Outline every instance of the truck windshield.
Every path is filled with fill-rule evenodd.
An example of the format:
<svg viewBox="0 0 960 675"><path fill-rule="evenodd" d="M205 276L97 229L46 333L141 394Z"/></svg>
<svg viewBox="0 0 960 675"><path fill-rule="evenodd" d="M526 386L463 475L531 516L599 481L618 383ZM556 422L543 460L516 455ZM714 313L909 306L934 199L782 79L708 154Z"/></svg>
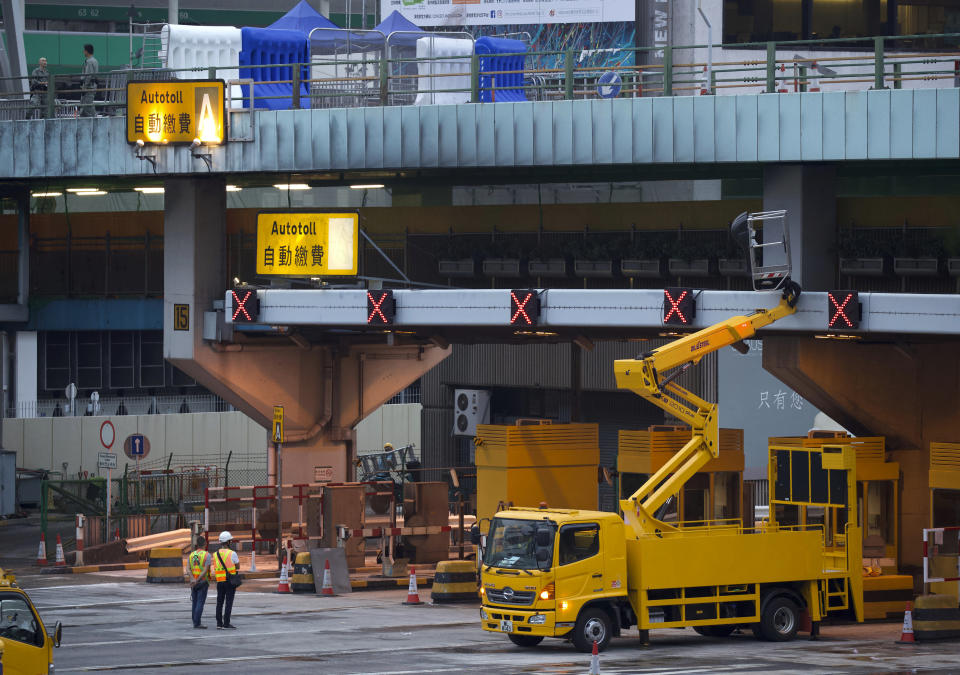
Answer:
<svg viewBox="0 0 960 675"><path fill-rule="evenodd" d="M489 532L484 559L484 564L497 567L519 569L537 569L535 533L538 526L549 525L555 534L556 526L553 522L498 518L494 518ZM553 556L553 535L549 547L541 547L542 550L549 551L549 561Z"/></svg>

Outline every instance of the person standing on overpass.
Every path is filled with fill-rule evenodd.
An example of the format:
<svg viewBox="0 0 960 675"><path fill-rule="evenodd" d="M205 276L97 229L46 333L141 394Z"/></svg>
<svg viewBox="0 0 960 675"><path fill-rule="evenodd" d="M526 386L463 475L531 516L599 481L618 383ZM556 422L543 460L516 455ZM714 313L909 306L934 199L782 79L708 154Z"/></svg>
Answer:
<svg viewBox="0 0 960 675"><path fill-rule="evenodd" d="M218 629L233 629L236 627L230 623L233 601L239 579L238 571L239 559L238 554L228 547L233 538L229 531L222 531L219 536L220 548L213 557L213 571L217 586L217 594L216 617Z"/></svg>
<svg viewBox="0 0 960 675"><path fill-rule="evenodd" d="M93 55L94 51L93 45L88 43L83 46L83 51L85 59L82 70L81 87L82 91L81 100L81 106L79 114L82 117L96 117L96 109L94 105L94 98L98 82L99 63Z"/></svg>
<svg viewBox="0 0 960 675"><path fill-rule="evenodd" d="M209 580L211 576L211 556L205 549L206 541L204 537L198 537L196 543L194 551L189 555L188 560L191 577L192 620L195 629L206 629L207 627L201 623L202 614L209 588Z"/></svg>
<svg viewBox="0 0 960 675"><path fill-rule="evenodd" d="M35 108L31 113L31 117L45 117L45 107L49 82L49 72L47 69L47 59L41 56L38 60L38 65L31 73L29 85L31 94L30 104Z"/></svg>

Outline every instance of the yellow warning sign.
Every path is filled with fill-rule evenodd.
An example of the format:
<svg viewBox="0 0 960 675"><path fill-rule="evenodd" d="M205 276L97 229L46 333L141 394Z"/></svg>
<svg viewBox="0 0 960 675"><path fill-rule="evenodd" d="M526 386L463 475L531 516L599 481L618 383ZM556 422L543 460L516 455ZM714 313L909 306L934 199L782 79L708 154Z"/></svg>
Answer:
<svg viewBox="0 0 960 675"><path fill-rule="evenodd" d="M224 140L225 86L223 80L172 80L159 82L143 81L132 81L127 83L127 139L130 144L141 140L145 143L192 143L196 138L205 144L219 144Z"/></svg>
<svg viewBox="0 0 960 675"><path fill-rule="evenodd" d="M273 418L272 442L277 443L284 443L284 431L283 427L284 423L284 408L281 406L274 406L273 409L274 413Z"/></svg>
<svg viewBox="0 0 960 675"><path fill-rule="evenodd" d="M341 276L356 275L358 268L358 214L352 213L263 212L257 215L257 275L309 276Z"/></svg>

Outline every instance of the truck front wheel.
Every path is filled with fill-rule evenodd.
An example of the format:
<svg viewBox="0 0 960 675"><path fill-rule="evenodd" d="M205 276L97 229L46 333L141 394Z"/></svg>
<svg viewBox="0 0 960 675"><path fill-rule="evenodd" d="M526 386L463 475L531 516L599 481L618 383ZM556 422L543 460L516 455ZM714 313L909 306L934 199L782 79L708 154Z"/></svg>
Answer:
<svg viewBox="0 0 960 675"><path fill-rule="evenodd" d="M534 647L540 644L544 638L541 636L510 634L508 636L511 642L518 646L527 648Z"/></svg>
<svg viewBox="0 0 960 675"><path fill-rule="evenodd" d="M595 641L599 651L603 651L609 643L612 635L612 626L610 616L604 610L597 608L587 608L581 612L573 631L572 638L574 644L579 652L591 652Z"/></svg>
<svg viewBox="0 0 960 675"><path fill-rule="evenodd" d="M763 611L759 625L759 633L761 638L768 641L785 642L795 638L799 625L799 608L791 599L781 596L769 601Z"/></svg>

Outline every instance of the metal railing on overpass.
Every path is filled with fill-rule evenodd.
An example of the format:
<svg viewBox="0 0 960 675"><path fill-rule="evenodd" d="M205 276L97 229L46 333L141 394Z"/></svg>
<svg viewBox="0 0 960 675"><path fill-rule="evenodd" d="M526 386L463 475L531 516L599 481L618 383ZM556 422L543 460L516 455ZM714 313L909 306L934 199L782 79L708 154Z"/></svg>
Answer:
<svg viewBox="0 0 960 675"><path fill-rule="evenodd" d="M547 101L596 98L751 93L782 93L860 89L951 87L960 85L960 33L940 34L633 48L621 47L590 50L535 51L513 54L412 57L372 56L368 53L315 57L308 63L282 63L242 66L247 69L291 67L291 80L228 80L228 84L248 86L245 96L231 99L229 108L264 107L268 101L286 100L293 109L430 104L439 93L445 103L515 100ZM99 73L96 88L83 88L80 74L54 75L47 78L3 78L0 89L21 89L25 92L0 96L0 120L125 114L126 85L128 81L203 77L221 79L238 70L236 63L219 67L180 69L128 69ZM481 63L487 58L522 57L522 69L493 70ZM259 85L282 85L286 94L256 92ZM523 84L497 85L498 78ZM456 86L468 77L470 86Z"/></svg>

